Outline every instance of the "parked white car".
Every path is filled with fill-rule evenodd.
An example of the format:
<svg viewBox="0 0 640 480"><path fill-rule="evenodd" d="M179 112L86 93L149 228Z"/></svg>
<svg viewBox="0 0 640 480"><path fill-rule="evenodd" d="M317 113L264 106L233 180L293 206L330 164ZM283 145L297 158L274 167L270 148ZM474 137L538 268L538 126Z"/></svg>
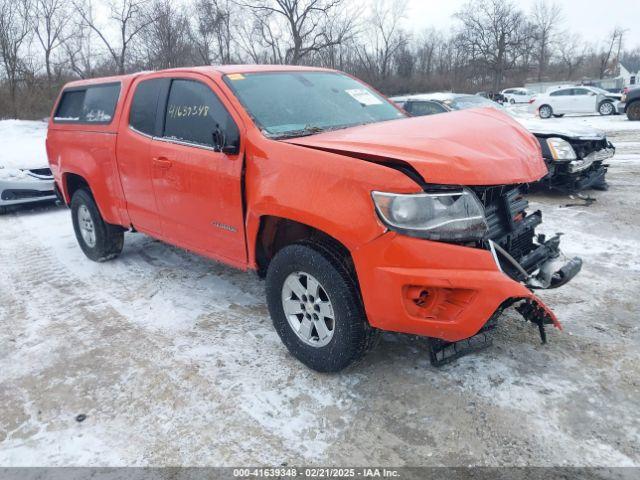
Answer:
<svg viewBox="0 0 640 480"><path fill-rule="evenodd" d="M45 146L45 141L47 124L43 122L12 120L1 120L0 125L0 215L5 213L10 206L55 201L57 197L54 190L54 180L47 161Z"/></svg>
<svg viewBox="0 0 640 480"><path fill-rule="evenodd" d="M553 116L560 117L566 114L591 114L610 115L616 113L617 105L619 101L615 96L606 94L604 90L586 86L575 86L571 87L563 87L535 96L530 105L531 111L538 114L541 118L546 119Z"/></svg>
<svg viewBox="0 0 640 480"><path fill-rule="evenodd" d="M505 100L511 104L522 103L529 103L530 99L535 95L532 92L524 88L509 88L503 90L500 92L505 98Z"/></svg>

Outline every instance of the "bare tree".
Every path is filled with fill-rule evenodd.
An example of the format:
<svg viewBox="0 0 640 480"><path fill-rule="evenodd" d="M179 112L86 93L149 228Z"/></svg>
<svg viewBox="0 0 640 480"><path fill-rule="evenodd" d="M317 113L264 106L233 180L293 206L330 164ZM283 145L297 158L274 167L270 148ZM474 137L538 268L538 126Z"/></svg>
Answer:
<svg viewBox="0 0 640 480"><path fill-rule="evenodd" d="M562 21L562 11L560 6L554 3L550 3L546 0L538 0L534 5L531 16L531 20L533 27L533 32L535 45L537 69L537 80L541 81L546 69L551 56L552 45L555 43L557 30L559 25Z"/></svg>
<svg viewBox="0 0 640 480"><path fill-rule="evenodd" d="M524 51L522 47L527 37L528 32L524 14L514 4L507 0L472 0L455 15L463 25L458 37L458 45L466 51L477 66L488 70L493 78L492 87L497 90L503 81L506 72L513 67Z"/></svg>
<svg viewBox="0 0 640 480"><path fill-rule="evenodd" d="M195 6L197 14L197 23L194 34L199 55L205 64L210 64L216 61L223 64L231 63L233 39L236 33L232 18L241 16L237 6L228 0L197 0Z"/></svg>
<svg viewBox="0 0 640 480"><path fill-rule="evenodd" d="M614 51L617 47L619 52L621 48L624 31L620 28L616 27L610 34L604 45L603 49L599 55L599 78L604 78L605 73L609 70L611 58Z"/></svg>
<svg viewBox="0 0 640 480"><path fill-rule="evenodd" d="M328 26L332 24L337 24L336 17L342 14L346 0L256 0L256 2L241 4L252 11L258 23L264 41L272 51L272 57L290 64L298 64L312 53L316 53L331 46L338 45L345 41L351 34L353 29L353 22L341 22L342 28L337 30ZM284 42L282 35L288 37ZM286 50L282 53L282 44Z"/></svg>
<svg viewBox="0 0 640 480"><path fill-rule="evenodd" d="M31 6L28 0L19 1L15 0L0 0L0 52L6 76L11 105L11 112L10 113L13 118L18 118L17 91L19 78L22 65L21 52L24 44L28 39L30 31L29 18Z"/></svg>
<svg viewBox="0 0 640 480"><path fill-rule="evenodd" d="M84 24L80 23L74 26L75 34L66 39L63 44L68 62L68 66L73 73L82 79L93 76L95 57L93 46L93 31Z"/></svg>
<svg viewBox="0 0 640 480"><path fill-rule="evenodd" d="M576 69L584 62L584 42L579 35L566 32L562 35L563 41L559 43L558 48L561 61L566 71L565 78L571 80L574 76Z"/></svg>
<svg viewBox="0 0 640 480"><path fill-rule="evenodd" d="M188 64L191 58L190 33L190 27L188 19L182 9L177 8L168 0L154 0L150 6L154 14L154 20L141 32L141 38L147 58L147 67L160 69L173 68Z"/></svg>
<svg viewBox="0 0 640 480"><path fill-rule="evenodd" d="M53 75L52 56L53 52L63 44L65 40L64 33L70 19L70 13L64 0L35 0L33 4L33 9L31 17L31 24L36 38L44 53L44 61L47 80L47 88L50 95L51 93Z"/></svg>
<svg viewBox="0 0 640 480"><path fill-rule="evenodd" d="M85 4L77 3L76 7L83 21L101 40L115 64L119 74L124 74L128 58L127 55L133 41L155 18L152 12L144 8L148 5L148 0L110 0L108 5L110 26L117 31L117 42L113 41L107 31L107 27L101 26L96 22L92 13L91 0L87 0Z"/></svg>
<svg viewBox="0 0 640 480"><path fill-rule="evenodd" d="M404 12L406 12L407 0L375 0L369 19L369 41L362 45L360 51L360 57L373 78L386 79L391 72L392 59L400 49L405 46L407 38L401 28L401 23L404 18Z"/></svg>

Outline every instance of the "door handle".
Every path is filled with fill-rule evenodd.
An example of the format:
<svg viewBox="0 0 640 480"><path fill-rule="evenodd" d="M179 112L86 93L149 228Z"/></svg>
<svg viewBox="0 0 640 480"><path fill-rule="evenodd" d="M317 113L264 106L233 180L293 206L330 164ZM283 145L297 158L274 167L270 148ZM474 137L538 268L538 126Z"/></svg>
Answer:
<svg viewBox="0 0 640 480"><path fill-rule="evenodd" d="M154 156L153 161L154 166L159 167L157 168L167 169L171 167L172 166L172 162L168 159L165 157L155 157Z"/></svg>

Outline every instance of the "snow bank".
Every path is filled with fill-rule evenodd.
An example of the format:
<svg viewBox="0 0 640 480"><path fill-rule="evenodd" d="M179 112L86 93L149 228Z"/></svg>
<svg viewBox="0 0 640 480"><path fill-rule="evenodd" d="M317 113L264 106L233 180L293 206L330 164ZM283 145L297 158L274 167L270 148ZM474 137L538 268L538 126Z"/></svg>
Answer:
<svg viewBox="0 0 640 480"><path fill-rule="evenodd" d="M0 167L11 168L40 168L48 166L45 144L47 127L47 123L42 121L6 120L0 120Z"/></svg>

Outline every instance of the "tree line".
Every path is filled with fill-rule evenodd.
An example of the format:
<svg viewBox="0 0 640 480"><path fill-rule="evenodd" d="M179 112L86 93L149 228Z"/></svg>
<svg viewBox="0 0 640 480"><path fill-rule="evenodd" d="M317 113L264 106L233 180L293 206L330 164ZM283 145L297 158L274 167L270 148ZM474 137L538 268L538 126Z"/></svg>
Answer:
<svg viewBox="0 0 640 480"><path fill-rule="evenodd" d="M0 118L39 118L48 115L53 101L62 84L69 80L183 66L240 63L261 63L307 65L335 68L354 74L388 94L437 90L476 91L522 85L525 80L576 80L584 77L601 78L613 72L620 58L640 59L640 48L625 50L625 30L613 27L607 38L589 42L567 29L567 20L560 6L550 0L538 0L530 11L525 11L513 0L469 0L454 16L453 27L445 31L434 26L417 33L407 29L407 0L244 0L186 0L182 3L170 0L0 0Z"/></svg>

